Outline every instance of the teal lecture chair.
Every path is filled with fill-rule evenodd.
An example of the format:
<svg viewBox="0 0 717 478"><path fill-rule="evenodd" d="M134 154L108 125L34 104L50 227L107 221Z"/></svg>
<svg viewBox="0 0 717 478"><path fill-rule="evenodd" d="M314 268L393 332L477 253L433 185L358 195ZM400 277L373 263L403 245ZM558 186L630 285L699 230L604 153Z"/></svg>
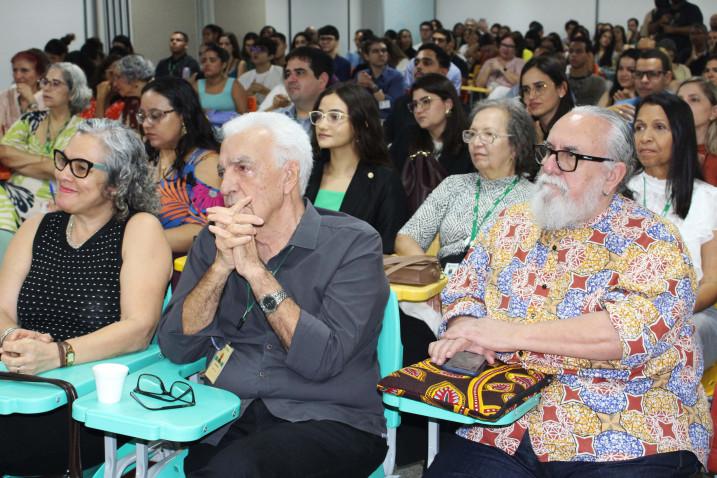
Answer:
<svg viewBox="0 0 717 478"><path fill-rule="evenodd" d="M193 383L197 406L177 409L151 412L140 407L128 394L136 384L139 373L152 373L160 377L167 384L202 371L206 361L202 359L190 364L173 364L166 358L132 374L127 378L121 401L113 405L104 405L97 402L96 393L91 393L74 402L73 417L90 427L105 431L105 464L96 472L95 477L118 478L128 469L135 467L136 478L151 477L183 477L183 462L186 451L173 442L188 442L197 440L236 418L239 410L240 399L230 392L201 384ZM391 291L386 307L377 349L381 377L401 368L403 352L400 335L398 304L395 293ZM400 416L397 410L385 409L388 433L387 438L389 449L383 464L368 478L378 478L392 475L395 466L396 448L396 430L400 423ZM116 434L126 435L134 438L133 442L117 449Z"/></svg>

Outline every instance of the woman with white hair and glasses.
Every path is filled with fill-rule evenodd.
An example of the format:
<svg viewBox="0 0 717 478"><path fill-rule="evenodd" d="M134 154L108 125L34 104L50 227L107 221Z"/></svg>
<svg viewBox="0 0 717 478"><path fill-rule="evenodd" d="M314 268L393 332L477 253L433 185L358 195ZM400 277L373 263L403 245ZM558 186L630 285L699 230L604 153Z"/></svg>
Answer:
<svg viewBox="0 0 717 478"><path fill-rule="evenodd" d="M401 255L423 254L438 234L440 238L439 260L444 264L460 262L471 243L481 231L487 230L501 211L513 203L528 200L533 190L532 180L538 168L533 159L532 147L536 138L532 120L522 105L512 100L485 100L474 108L470 128L462 132L463 141L467 144L475 171L471 173L449 176L428 197L411 218L399 231L396 241L396 252Z"/></svg>
<svg viewBox="0 0 717 478"><path fill-rule="evenodd" d="M115 63L113 74L112 87L124 99L124 107L121 118L122 123L139 132L139 124L136 117L140 104L140 99L144 86L151 81L154 75L155 69L153 63L140 55L133 54L125 56Z"/></svg>
<svg viewBox="0 0 717 478"><path fill-rule="evenodd" d="M143 143L136 133L114 121L94 118L80 124L76 133L65 147L53 151L58 211L32 217L22 225L10 244L7 257L0 271L0 358L11 373L34 374L60 367L103 359L144 349L148 345L159 319L165 289L171 273L171 252L160 223L154 215L159 205L155 184ZM0 417L0 473L19 475L60 473L66 466L66 444L56 438L67 436L67 411L61 408L56 411L39 415L9 415ZM90 466L102 460L102 435L83 429L83 465Z"/></svg>
<svg viewBox="0 0 717 478"><path fill-rule="evenodd" d="M7 132L0 142L0 163L12 171L9 181L0 181L0 262L10 239L24 220L37 213L46 211L53 193L49 181L53 176L55 170L51 160L54 149L63 149L74 134L81 119L79 114L89 103L91 96L84 73L74 64L61 62L51 66L44 77L40 80L46 111L34 111L24 114Z"/></svg>
<svg viewBox="0 0 717 478"><path fill-rule="evenodd" d="M468 146L474 172L449 176L440 183L399 231L396 240L396 254L401 255L423 255L438 234L440 241L440 247L437 255L443 267L449 272L462 261L471 243L484 231L488 230L503 209L513 204L529 200L534 188L531 182L538 168L533 160L532 147L536 138L532 120L522 105L512 100L486 100L478 104L473 111L470 127L462 132L462 139ZM435 340L435 334L420 320L401 320L402 334L404 338L404 364L410 364L424 359L430 342Z"/></svg>

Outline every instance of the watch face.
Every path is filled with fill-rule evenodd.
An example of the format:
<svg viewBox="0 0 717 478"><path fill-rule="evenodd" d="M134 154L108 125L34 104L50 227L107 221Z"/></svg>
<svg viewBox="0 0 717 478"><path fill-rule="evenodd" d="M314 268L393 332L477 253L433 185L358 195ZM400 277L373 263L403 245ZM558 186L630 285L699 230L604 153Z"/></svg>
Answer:
<svg viewBox="0 0 717 478"><path fill-rule="evenodd" d="M275 298L271 296L266 296L268 297L265 297L262 304L264 309L270 310L274 310L277 306L277 304Z"/></svg>

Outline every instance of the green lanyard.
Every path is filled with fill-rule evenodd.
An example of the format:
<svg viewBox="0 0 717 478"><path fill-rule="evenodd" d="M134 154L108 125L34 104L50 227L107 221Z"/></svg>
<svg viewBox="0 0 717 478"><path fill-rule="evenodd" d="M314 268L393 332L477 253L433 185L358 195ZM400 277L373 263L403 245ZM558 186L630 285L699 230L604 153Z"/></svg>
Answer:
<svg viewBox="0 0 717 478"><path fill-rule="evenodd" d="M480 193L481 179L479 174L476 183L476 190L474 202L472 230L470 238L466 245L466 247L472 244L478 232L485 222L492 214L505 197L511 192L520 179L517 175L514 179L495 200L490 208L483 217L479 224L478 221L478 212Z"/></svg>
<svg viewBox="0 0 717 478"><path fill-rule="evenodd" d="M662 211L661 216L665 217L669 211L671 207L671 200L669 197L666 201ZM643 207L647 209L649 209L646 205L646 179L644 175L646 173L643 173Z"/></svg>
<svg viewBox="0 0 717 478"><path fill-rule="evenodd" d="M237 332L242 328L245 322L248 315L251 311L256 303L254 299L253 293L251 287L247 281L246 287L247 295L247 307L240 320L240 322L237 328ZM275 269L270 273L274 278L278 272L288 258L295 246L293 244L288 250L285 255ZM221 349L216 342L215 337L211 336L211 341L216 350L220 350Z"/></svg>
<svg viewBox="0 0 717 478"><path fill-rule="evenodd" d="M72 118L72 116L68 119L60 130L51 142L50 141L51 117L48 112L48 121L47 130L45 136L45 143L43 149L47 156L52 156L56 143L59 137L64 131L67 127Z"/></svg>

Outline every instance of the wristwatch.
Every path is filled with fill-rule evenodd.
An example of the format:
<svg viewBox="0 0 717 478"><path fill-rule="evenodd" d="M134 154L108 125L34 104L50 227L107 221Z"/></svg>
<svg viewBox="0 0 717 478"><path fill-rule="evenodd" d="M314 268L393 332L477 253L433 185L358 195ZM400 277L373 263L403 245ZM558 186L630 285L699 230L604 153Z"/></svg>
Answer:
<svg viewBox="0 0 717 478"><path fill-rule="evenodd" d="M74 350L71 345L67 342L63 341L61 343L65 353L64 356L65 360L62 366L65 367L69 367L73 365L75 360L75 354Z"/></svg>
<svg viewBox="0 0 717 478"><path fill-rule="evenodd" d="M290 296L282 289L279 290L274 292L266 295L262 297L259 301L260 307L264 313L267 316L276 311L281 303Z"/></svg>

